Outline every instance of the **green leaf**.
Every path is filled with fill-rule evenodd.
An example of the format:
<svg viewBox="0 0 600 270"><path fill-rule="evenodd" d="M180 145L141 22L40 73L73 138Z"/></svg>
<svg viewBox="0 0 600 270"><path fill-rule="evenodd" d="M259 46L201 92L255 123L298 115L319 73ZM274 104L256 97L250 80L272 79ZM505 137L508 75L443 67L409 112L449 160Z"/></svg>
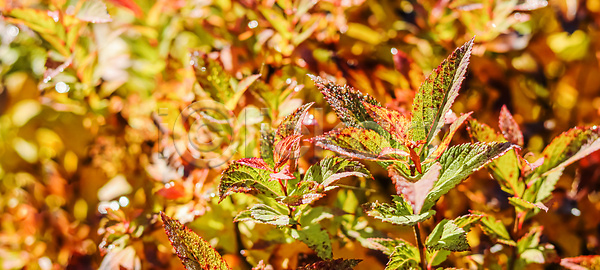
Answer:
<svg viewBox="0 0 600 270"><path fill-rule="evenodd" d="M191 270L218 269L230 269L217 251L216 251L205 241L192 231L180 223L176 220L172 219L162 212L161 215L163 222L164 229L175 251L185 268Z"/></svg>
<svg viewBox="0 0 600 270"><path fill-rule="evenodd" d="M480 226L484 233L489 236L501 243L503 243L511 246L515 246L517 244L511 239L510 235L506 229L505 225L500 221L489 215L484 215L486 216L481 219Z"/></svg>
<svg viewBox="0 0 600 270"><path fill-rule="evenodd" d="M432 210L419 214L414 214L411 205L400 196L393 196L393 200L394 204L389 204L376 202L368 203L363 205L364 211L370 216L383 221L399 225L410 226L414 225L427 219L433 215L436 211Z"/></svg>
<svg viewBox="0 0 600 270"><path fill-rule="evenodd" d="M470 144L468 143L454 146L448 149L438 160L442 165L442 171L438 180L427 196L423 207L423 211L430 209L441 196L445 194L473 173L494 159L510 150L514 146L509 143L478 143Z"/></svg>
<svg viewBox="0 0 600 270"><path fill-rule="evenodd" d="M275 198L284 195L280 185L277 181L272 181L270 178L271 171L266 167L266 163L259 158L248 158L239 160L230 165L228 169L223 172L219 186L219 193L220 201L232 193L238 192L245 193L253 191L264 194L267 196Z"/></svg>
<svg viewBox="0 0 600 270"><path fill-rule="evenodd" d="M316 142L316 145L335 152L344 155L354 158L360 159L377 160L383 149L390 146L388 140L381 136L380 134L373 130L364 129L352 127L346 127L348 128L339 129L331 131L323 135L313 138L312 141Z"/></svg>
<svg viewBox="0 0 600 270"><path fill-rule="evenodd" d="M505 105L501 109L499 120L499 126L505 139L510 142L517 145L522 146L524 142L523 135L518 125L512 116L512 115Z"/></svg>
<svg viewBox="0 0 600 270"><path fill-rule="evenodd" d="M487 166L496 180L497 180L504 191L515 196L522 196L525 189L525 183L520 179L521 173L521 166L516 151L513 149L493 161ZM468 131L470 135L475 141L486 142L502 142L506 141L503 136L490 127L472 118L469 122Z"/></svg>
<svg viewBox="0 0 600 270"><path fill-rule="evenodd" d="M543 210L547 212L548 208L543 204L541 202L533 203L518 197L511 197L509 198L508 198L510 203L515 206L518 210L525 212L532 210L538 211L536 210L538 209Z"/></svg>
<svg viewBox="0 0 600 270"><path fill-rule="evenodd" d="M443 250L436 250L432 252L428 251L428 261L430 262L429 265L434 266L436 266L444 262L447 258L447 256L451 254L451 251L442 249Z"/></svg>
<svg viewBox="0 0 600 270"><path fill-rule="evenodd" d="M525 193L523 197L528 200L532 200L535 203L540 203L542 202L551 195L555 188L555 186L563 172L562 168L558 170L553 170L548 174L544 176L533 183L532 187L528 188Z"/></svg>
<svg viewBox="0 0 600 270"><path fill-rule="evenodd" d="M533 227L528 233L518 240L517 247L520 259L525 261L526 264L537 263L541 264L545 262L544 250L545 248L539 245L543 227Z"/></svg>
<svg viewBox="0 0 600 270"><path fill-rule="evenodd" d="M284 39L288 40L292 38L292 28L290 24L282 14L278 12L274 9L261 6L260 5L259 9L263 16L268 20L271 25Z"/></svg>
<svg viewBox="0 0 600 270"><path fill-rule="evenodd" d="M297 270L348 270L352 269L362 261L361 259L336 259L332 260L321 261L297 268Z"/></svg>
<svg viewBox="0 0 600 270"><path fill-rule="evenodd" d="M571 129L554 138L550 144L546 147L542 153L542 158L544 158L543 164L537 168L534 173L547 175L555 170L559 170L580 159L600 149L600 130L597 126L584 128L576 127Z"/></svg>
<svg viewBox="0 0 600 270"><path fill-rule="evenodd" d="M277 226L285 226L295 224L297 224L297 222L290 218L287 214L277 210L267 205L263 204L255 204L249 209L241 213L236 216L235 221L249 221L247 220L255 221L260 223L264 223Z"/></svg>
<svg viewBox="0 0 600 270"><path fill-rule="evenodd" d="M223 103L229 103L238 104L237 100L233 101L235 92L231 85L231 76L225 72L220 64L214 60L203 54L196 52L192 54L191 60L194 64L194 70L197 81L204 91L208 93L213 100Z"/></svg>
<svg viewBox="0 0 600 270"><path fill-rule="evenodd" d="M397 194L402 195L411 203L414 213L419 215L427 195L434 185L434 184L438 179L440 172L442 166L438 163L434 163L428 170L418 181L412 182L407 179L392 166L388 167L388 172L396 187Z"/></svg>
<svg viewBox="0 0 600 270"><path fill-rule="evenodd" d="M363 94L348 86L340 86L333 83L320 77L308 74L319 89L340 120L349 127L355 127L357 128L363 126L368 122L372 122L373 120L369 115L362 102L365 102L373 105L380 106L379 102L367 94Z"/></svg>
<svg viewBox="0 0 600 270"><path fill-rule="evenodd" d="M445 117L457 96L467 68L474 40L470 40L462 46L458 48L434 70L423 83L419 89L413 102L411 133L411 137L413 141L425 140L428 146L435 136L439 131L445 122Z"/></svg>
<svg viewBox="0 0 600 270"><path fill-rule="evenodd" d="M111 17L108 13L105 3L99 0L90 0L83 2L79 10L75 16L79 19L85 21L95 23L104 23L112 21Z"/></svg>
<svg viewBox="0 0 600 270"><path fill-rule="evenodd" d="M322 230L320 226L317 224L304 227L300 230L292 229L291 231L291 235L293 238L301 241L308 245L311 249L315 251L320 258L327 260L332 258L332 251L331 242L328 234L326 231Z"/></svg>
<svg viewBox="0 0 600 270"><path fill-rule="evenodd" d="M454 223L459 227L463 229L467 232L476 224L478 224L483 217L485 217L485 215L481 213L473 213L461 216L454 219Z"/></svg>
<svg viewBox="0 0 600 270"><path fill-rule="evenodd" d="M435 250L439 250L441 249L451 251L464 251L469 250L469 246L467 241L466 234L465 230L456 225L453 220L443 220L436 226L428 237L425 244L429 248Z"/></svg>
<svg viewBox="0 0 600 270"><path fill-rule="evenodd" d="M418 269L418 265L420 261L419 254L419 250L415 247L407 243L397 245L394 250L390 256L387 264L385 270L407 269Z"/></svg>
<svg viewBox="0 0 600 270"><path fill-rule="evenodd" d="M303 181L314 181L327 187L333 184L342 178L351 176L362 177L367 177L371 175L369 171L359 162L340 157L326 157L316 164L313 165L309 168L304 176Z"/></svg>

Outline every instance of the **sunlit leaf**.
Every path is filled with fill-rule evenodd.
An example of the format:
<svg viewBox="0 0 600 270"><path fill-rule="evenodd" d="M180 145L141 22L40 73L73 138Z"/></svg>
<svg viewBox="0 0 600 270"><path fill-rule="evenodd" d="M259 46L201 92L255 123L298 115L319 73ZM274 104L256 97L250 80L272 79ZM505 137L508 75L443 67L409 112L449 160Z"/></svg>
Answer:
<svg viewBox="0 0 600 270"><path fill-rule="evenodd" d="M428 157L426 161L431 160L436 160L446 151L449 146L454 135L458 130L458 129L464 122L472 113L473 112L470 112L462 115L453 122L450 127L448 132L444 137L442 141L438 146L434 152Z"/></svg>
<svg viewBox="0 0 600 270"><path fill-rule="evenodd" d="M381 136L380 134L373 130L363 129L352 127L348 127L346 128L334 130L323 135L311 139L316 142L316 145L343 155L345 155L353 158L377 160L383 149L390 146L388 140Z"/></svg>
<svg viewBox="0 0 600 270"><path fill-rule="evenodd" d="M473 44L473 40L471 40L458 48L432 72L421 86L418 91L413 102L411 129L411 137L413 141L421 140L425 140L428 146L443 125L445 121L445 116L450 109L455 99L458 95L458 92L464 78L469 61Z"/></svg>
<svg viewBox="0 0 600 270"><path fill-rule="evenodd" d="M600 149L600 130L597 126L583 128L579 127L573 128L565 132L553 139L551 143L546 147L542 153L544 160L543 164L536 169L535 173L548 175L554 170L559 170L584 157Z"/></svg>
<svg viewBox="0 0 600 270"><path fill-rule="evenodd" d="M600 255L586 255L588 256L583 256L564 258L560 259L560 265L566 268L566 269L575 270L597 269L600 265Z"/></svg>
<svg viewBox="0 0 600 270"><path fill-rule="evenodd" d="M356 90L348 86L341 86L317 76L309 75L321 92L340 120L349 127L360 127L368 122L372 122L373 120L364 107L363 102L378 106L382 106L376 100L367 94L363 94Z"/></svg>
<svg viewBox="0 0 600 270"><path fill-rule="evenodd" d="M381 251L388 256L392 254L397 246L406 245L411 245L411 244L402 239L380 238L368 238L361 241L362 245L368 248Z"/></svg>
<svg viewBox="0 0 600 270"><path fill-rule="evenodd" d="M518 125L514 119L512 115L505 105L503 106L500 113L499 122L499 126L502 133L506 140L514 144L521 146L523 146L523 135Z"/></svg>
<svg viewBox="0 0 600 270"><path fill-rule="evenodd" d="M469 246L467 242L466 234L465 230L456 225L453 220L444 220L439 222L433 230L429 235L425 243L427 247L434 250L438 250L442 249L450 251L464 251L469 250Z"/></svg>
<svg viewBox="0 0 600 270"><path fill-rule="evenodd" d="M162 212L161 213L161 217L163 221L165 231L171 243L182 263L188 270L223 269L230 269L222 258L219 253L214 250L208 243L196 234L176 220L172 219Z"/></svg>
<svg viewBox="0 0 600 270"><path fill-rule="evenodd" d="M463 229L467 232L471 229L470 228L474 226L479 223L479 222L485 215L481 213L473 213L465 215L455 218L453 221L457 226Z"/></svg>
<svg viewBox="0 0 600 270"><path fill-rule="evenodd" d="M387 222L398 225L412 226L427 219L432 216L435 212L433 209L426 212L418 214L413 214L413 210L409 202L405 201L401 196L393 196L393 204L374 202L363 205L364 211L370 216L385 222Z"/></svg>
<svg viewBox="0 0 600 270"><path fill-rule="evenodd" d="M515 246L516 244L511 238L504 224L500 220L496 220L493 216L485 215L481 220L480 227L485 234L495 239L500 242L508 245Z"/></svg>
<svg viewBox="0 0 600 270"><path fill-rule="evenodd" d="M410 117L408 117L395 110L393 110L382 107L363 101L362 103L364 107L373 120L378 124L385 130L391 134L394 139L398 142L402 144L406 144L408 139L408 130L410 127Z"/></svg>
<svg viewBox="0 0 600 270"><path fill-rule="evenodd" d="M446 151L443 154L438 160L442 167L440 175L434 186L428 194L422 209L425 211L429 210L441 196L445 194L467 177L484 166L491 161L505 153L514 146L509 143L497 143L487 143L463 144L451 147Z"/></svg>
<svg viewBox="0 0 600 270"><path fill-rule="evenodd" d="M417 266L420 261L419 256L419 250L415 247L407 243L403 243L405 244L400 244L395 247L393 253L389 256L389 260L386 266L385 270L406 269L418 269Z"/></svg>
<svg viewBox="0 0 600 270"><path fill-rule="evenodd" d="M244 159L244 160L236 162L230 165L228 169L223 172L219 186L219 196L221 201L230 194L236 192L248 193L249 192L255 192L262 193L268 196L273 197L283 196L283 192L280 185L277 181L271 181L271 171L261 168L257 168L244 164L249 159Z"/></svg>
<svg viewBox="0 0 600 270"><path fill-rule="evenodd" d="M318 163L310 167L307 171L302 181L314 181L327 187L335 183L340 179L351 176L362 177L366 177L370 176L370 172L360 163L356 161L352 161L341 157L328 157L323 159Z"/></svg>
<svg viewBox="0 0 600 270"><path fill-rule="evenodd" d="M289 217L286 213L283 213L267 205L263 204L255 204L247 210L235 217L236 222L243 221L247 221L249 220L261 223L264 223L277 226L285 226L295 224L297 224L297 222Z"/></svg>

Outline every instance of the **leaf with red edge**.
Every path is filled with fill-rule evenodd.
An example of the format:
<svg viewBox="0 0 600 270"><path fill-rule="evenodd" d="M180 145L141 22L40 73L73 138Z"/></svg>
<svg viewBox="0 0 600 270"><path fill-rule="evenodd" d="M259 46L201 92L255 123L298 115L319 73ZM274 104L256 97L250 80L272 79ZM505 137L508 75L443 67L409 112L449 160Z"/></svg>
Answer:
<svg viewBox="0 0 600 270"><path fill-rule="evenodd" d="M157 191L156 194L170 200L173 200L178 199L186 195L185 189L183 185L181 183L177 182L172 182L164 185L166 186L162 188Z"/></svg>
<svg viewBox="0 0 600 270"><path fill-rule="evenodd" d="M286 138L290 136L297 135L301 135L301 130L302 124L304 119L308 113L308 109L315 103L313 102L311 103L305 104L300 107L290 114L285 117L280 124L277 129L275 143Z"/></svg>
<svg viewBox="0 0 600 270"><path fill-rule="evenodd" d="M523 135L518 125L514 119L512 115L505 105L501 109L499 120L499 127L504 137L508 141L517 145L522 146L524 142Z"/></svg>
<svg viewBox="0 0 600 270"><path fill-rule="evenodd" d="M569 130L554 138L550 144L546 147L542 153L544 160L543 164L536 168L535 173L547 175L551 173L552 171L561 169L578 160L600 149L600 128L595 126L591 127L576 127Z"/></svg>
<svg viewBox="0 0 600 270"><path fill-rule="evenodd" d="M75 16L80 20L95 23L104 23L112 21L112 20L107 10L106 4L100 0L88 0L83 3Z"/></svg>
<svg viewBox="0 0 600 270"><path fill-rule="evenodd" d="M303 135L291 135L282 139L275 144L273 155L275 164L274 168L279 168L289 160L294 159L299 157L300 144L300 140Z"/></svg>
<svg viewBox="0 0 600 270"><path fill-rule="evenodd" d="M365 204L362 206L366 214L374 218L379 219L382 221L398 225L411 226L424 221L431 217L435 212L434 210L430 210L424 213L415 214L409 202L402 196L397 196L393 195L393 204L381 203L377 201Z"/></svg>
<svg viewBox="0 0 600 270"><path fill-rule="evenodd" d="M444 138L433 153L427 158L429 162L430 161L437 160L449 146L452 139L454 135L458 130L458 129L464 122L472 113L473 112L468 112L470 113L464 114L462 115L453 122L450 127L448 132L444 137Z"/></svg>
<svg viewBox="0 0 600 270"><path fill-rule="evenodd" d="M354 269L355 266L359 264L363 260L357 259L343 259L338 259L321 261L297 268L297 270L349 270Z"/></svg>
<svg viewBox="0 0 600 270"><path fill-rule="evenodd" d="M269 166L264 160L260 158L253 157L251 158L243 158L236 161L234 162L244 165L257 169L268 170L272 171L273 169L269 167Z"/></svg>
<svg viewBox="0 0 600 270"><path fill-rule="evenodd" d="M380 103L368 94L364 94L348 86L340 86L330 81L323 79L320 77L308 74L309 76L315 83L340 120L346 125L350 127L361 127L364 123L372 121L374 120L369 115L363 104L363 102L378 106L380 106Z"/></svg>
<svg viewBox="0 0 600 270"><path fill-rule="evenodd" d="M222 174L221 180L219 184L219 196L221 201L226 197L232 193L239 192L245 193L254 192L262 193L270 197L278 197L284 195L280 185L277 181L271 181L271 170L260 168L260 163L255 162L257 159L242 159L241 162L237 161L230 165Z"/></svg>
<svg viewBox="0 0 600 270"><path fill-rule="evenodd" d="M579 270L596 269L600 268L600 255L589 255L585 256L580 256L576 257L562 258L560 262L560 265L568 269L573 270Z"/></svg>
<svg viewBox="0 0 600 270"><path fill-rule="evenodd" d="M408 140L408 130L410 127L410 117L405 116L396 110L392 110L363 101L362 103L364 107L373 120L378 124L385 130L390 133L395 140L401 144L405 145Z"/></svg>
<svg viewBox="0 0 600 270"><path fill-rule="evenodd" d="M458 48L449 56L428 76L419 89L413 102L412 119L410 133L410 137L412 141L425 140L428 146L444 124L446 115L457 96L468 66L473 44L473 38L462 46Z"/></svg>
<svg viewBox="0 0 600 270"><path fill-rule="evenodd" d="M405 178L392 166L388 167L388 172L396 187L396 193L399 195L404 195L408 202L410 202L413 208L414 214L419 214L427 195L435 183L438 179L440 173L441 167L439 163L435 163L417 182L411 182Z"/></svg>
<svg viewBox="0 0 600 270"><path fill-rule="evenodd" d="M215 250L204 240L188 228L176 220L169 217L163 212L160 212L163 223L164 229L175 251L185 268L189 270L199 270L218 269L223 270L230 269L219 253Z"/></svg>
<svg viewBox="0 0 600 270"><path fill-rule="evenodd" d="M345 128L331 131L323 135L310 139L316 143L316 145L335 152L344 155L354 158L373 160L379 160L379 155L383 149L390 146L389 141L373 130L363 129L352 127Z"/></svg>

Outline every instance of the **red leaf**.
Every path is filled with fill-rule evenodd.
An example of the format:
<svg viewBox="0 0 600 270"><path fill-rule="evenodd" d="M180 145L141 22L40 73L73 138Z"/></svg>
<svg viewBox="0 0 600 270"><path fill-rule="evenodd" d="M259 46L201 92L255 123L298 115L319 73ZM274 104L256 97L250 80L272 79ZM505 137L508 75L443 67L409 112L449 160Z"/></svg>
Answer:
<svg viewBox="0 0 600 270"><path fill-rule="evenodd" d="M185 189L183 185L180 183L170 182L172 183L166 183L164 187L157 191L156 194L170 200L173 200L178 199L186 195Z"/></svg>
<svg viewBox="0 0 600 270"><path fill-rule="evenodd" d="M518 125L509 111L505 106L503 106L500 113L499 122L499 126L501 130L503 135L506 139L506 140L510 142L518 145L522 147L524 142L523 139L523 135Z"/></svg>
<svg viewBox="0 0 600 270"><path fill-rule="evenodd" d="M369 114L378 124L392 135L394 139L402 144L406 144L407 140L408 130L411 124L409 116L405 116L399 112L395 110L391 110L386 108L371 104L367 102L363 101L362 103L365 108Z"/></svg>

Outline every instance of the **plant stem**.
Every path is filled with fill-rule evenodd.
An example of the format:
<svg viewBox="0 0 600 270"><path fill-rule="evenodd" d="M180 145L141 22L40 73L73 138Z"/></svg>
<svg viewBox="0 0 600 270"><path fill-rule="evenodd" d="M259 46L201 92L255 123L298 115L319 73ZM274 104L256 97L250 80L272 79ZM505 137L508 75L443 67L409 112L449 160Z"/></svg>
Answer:
<svg viewBox="0 0 600 270"><path fill-rule="evenodd" d="M415 234L416 241L420 256L420 265L423 270L427 270L426 254L426 250L421 238L420 229L419 223L415 225L413 225L413 230Z"/></svg>

